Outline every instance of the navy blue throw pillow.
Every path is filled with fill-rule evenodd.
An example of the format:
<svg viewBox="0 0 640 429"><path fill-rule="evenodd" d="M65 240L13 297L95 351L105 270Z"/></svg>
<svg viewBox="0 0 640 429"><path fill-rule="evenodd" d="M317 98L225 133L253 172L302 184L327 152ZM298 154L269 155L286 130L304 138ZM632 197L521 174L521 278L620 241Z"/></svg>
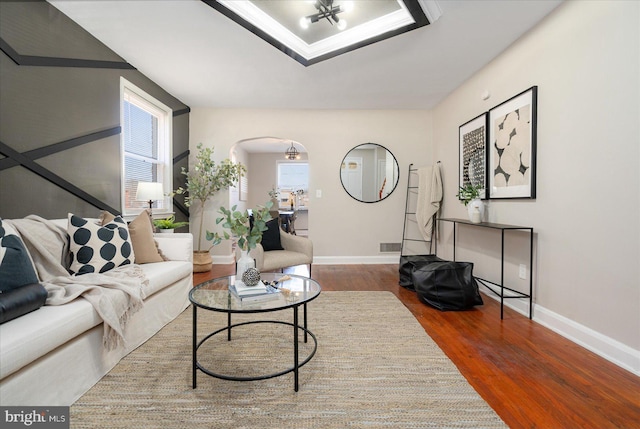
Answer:
<svg viewBox="0 0 640 429"><path fill-rule="evenodd" d="M5 227L0 219L0 292L5 292L25 285L37 283L38 279L26 249L20 238Z"/></svg>
<svg viewBox="0 0 640 429"><path fill-rule="evenodd" d="M284 250L281 244L280 235L280 229L278 219L273 219L267 222L266 221L267 230L263 232L261 243L263 247L264 251L280 250Z"/></svg>

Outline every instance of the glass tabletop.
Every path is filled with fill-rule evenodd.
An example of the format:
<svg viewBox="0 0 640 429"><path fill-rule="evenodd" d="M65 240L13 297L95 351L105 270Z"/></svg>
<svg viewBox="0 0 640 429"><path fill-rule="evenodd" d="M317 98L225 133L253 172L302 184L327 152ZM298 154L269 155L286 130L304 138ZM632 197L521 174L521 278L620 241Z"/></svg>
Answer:
<svg viewBox="0 0 640 429"><path fill-rule="evenodd" d="M300 305L315 299L321 293L321 287L315 280L296 275L277 273L261 273L261 280L266 284L277 281L276 287L271 289L269 294L240 298L230 291L229 287L237 282L235 276L230 276L212 279L197 285L190 291L189 298L192 303L199 307L215 311L234 313L272 311Z"/></svg>

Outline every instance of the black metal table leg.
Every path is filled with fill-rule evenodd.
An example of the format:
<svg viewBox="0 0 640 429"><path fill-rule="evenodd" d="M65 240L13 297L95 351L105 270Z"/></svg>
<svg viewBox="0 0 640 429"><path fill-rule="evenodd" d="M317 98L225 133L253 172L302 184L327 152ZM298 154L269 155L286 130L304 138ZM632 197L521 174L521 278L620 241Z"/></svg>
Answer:
<svg viewBox="0 0 640 429"><path fill-rule="evenodd" d="M307 305L305 302L304 307L304 330L304 343L307 343L307 336L308 338L307 331Z"/></svg>
<svg viewBox="0 0 640 429"><path fill-rule="evenodd" d="M453 226L453 260L455 263L456 259L456 224L454 221Z"/></svg>
<svg viewBox="0 0 640 429"><path fill-rule="evenodd" d="M227 313L228 319L228 325L227 323L228 331L228 341L231 341L231 313Z"/></svg>
<svg viewBox="0 0 640 429"><path fill-rule="evenodd" d="M533 271L534 273L533 266L533 227L530 230L530 256L529 265L530 269L529 282L529 319L532 319L532 309L533 275Z"/></svg>
<svg viewBox="0 0 640 429"><path fill-rule="evenodd" d="M192 333L193 337L192 342L192 388L195 389L196 387L196 363L197 341L197 327L196 329L197 321L197 306L193 304L193 320L192 322L193 326Z"/></svg>
<svg viewBox="0 0 640 429"><path fill-rule="evenodd" d="M293 324L294 332L294 391L297 392L299 388L298 373L299 368L298 347L298 306L293 306L294 316Z"/></svg>

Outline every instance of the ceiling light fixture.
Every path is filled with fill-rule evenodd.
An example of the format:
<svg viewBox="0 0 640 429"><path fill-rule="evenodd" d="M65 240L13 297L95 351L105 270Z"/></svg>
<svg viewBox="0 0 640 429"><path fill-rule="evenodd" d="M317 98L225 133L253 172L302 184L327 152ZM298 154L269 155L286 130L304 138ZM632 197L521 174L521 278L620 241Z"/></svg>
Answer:
<svg viewBox="0 0 640 429"><path fill-rule="evenodd" d="M290 160L294 160L299 159L299 152L294 146L293 142L291 142L291 147L288 148L285 152L285 158Z"/></svg>
<svg viewBox="0 0 640 429"><path fill-rule="evenodd" d="M347 21L338 17L337 14L343 12L351 10L353 4L347 0L343 5L334 6L333 4L334 0L317 0L313 3L318 12L318 13L307 16L300 19L300 24L302 28L307 29L311 23L319 22L322 19L326 19L332 26L334 22L339 30L344 30L347 25Z"/></svg>

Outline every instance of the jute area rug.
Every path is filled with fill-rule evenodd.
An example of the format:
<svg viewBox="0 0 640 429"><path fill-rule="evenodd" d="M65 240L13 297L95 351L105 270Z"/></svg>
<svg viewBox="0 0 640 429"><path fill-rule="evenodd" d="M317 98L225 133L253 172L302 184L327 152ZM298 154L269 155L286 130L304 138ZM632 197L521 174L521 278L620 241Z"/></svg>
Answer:
<svg viewBox="0 0 640 429"><path fill-rule="evenodd" d="M198 372L196 389L192 389L191 364L192 312L190 308L143 345L121 361L116 367L71 407L71 428L395 428L504 428L505 424L469 384L401 302L390 292L332 292L323 293L309 305L308 323L318 340L318 349L313 359L300 369L299 392L294 392L292 374L260 381L242 382L222 380ZM215 336L200 348L199 362L219 373L241 375L276 372L291 366L293 361L292 328L286 325L257 324L234 328L232 342L226 341L226 335ZM225 325L227 315L198 310L199 337ZM233 318L233 322L261 318L292 320L292 309L278 312ZM312 343L301 343L300 356L308 356Z"/></svg>

